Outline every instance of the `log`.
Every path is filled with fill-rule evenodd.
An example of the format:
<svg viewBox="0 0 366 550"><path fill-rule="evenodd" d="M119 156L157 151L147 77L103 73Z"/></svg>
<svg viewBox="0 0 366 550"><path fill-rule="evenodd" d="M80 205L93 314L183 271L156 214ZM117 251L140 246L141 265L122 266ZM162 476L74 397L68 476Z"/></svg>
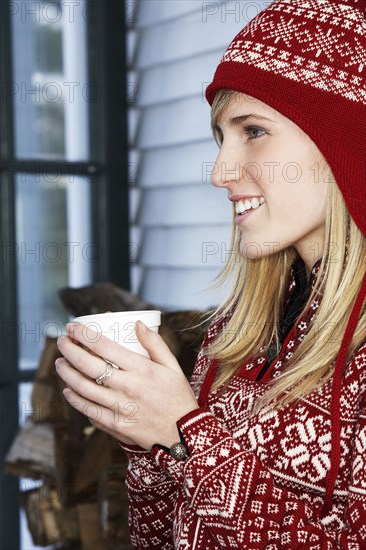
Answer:
<svg viewBox="0 0 366 550"><path fill-rule="evenodd" d="M28 420L24 425L22 429L18 430L15 438L5 458L5 472L16 476L34 479L54 480L56 476L56 468L54 447L55 437L54 430L51 424L34 424Z"/></svg>
<svg viewBox="0 0 366 550"><path fill-rule="evenodd" d="M208 326L207 322L203 326L197 327L194 326L203 319L202 315L205 315L213 310L206 312L195 310L191 310L183 311L179 311L167 312L162 314L162 327L160 333L166 342L164 331L165 327L169 327L170 332L174 334L176 344L174 349L169 346L187 378L189 380L192 374L203 338Z"/></svg>
<svg viewBox="0 0 366 550"><path fill-rule="evenodd" d="M60 376L57 381L60 398L63 402L62 403L63 411L64 409L63 415L65 418L69 431L76 437L83 438L84 428L90 425L89 419L83 414L79 412L73 407L72 407L64 397L62 392L67 386L67 385Z"/></svg>
<svg viewBox="0 0 366 550"><path fill-rule="evenodd" d="M53 383L49 383L42 381L35 381L32 391L32 413L31 417L34 423L49 423L68 422L70 419L70 413L68 409L62 401L65 401L59 387L58 381L56 379Z"/></svg>
<svg viewBox="0 0 366 550"><path fill-rule="evenodd" d="M125 455L116 441L111 436L100 430L95 429L86 440L80 453L80 459L77 465L74 478L75 494L79 502L96 498L99 480L101 473L112 463L126 461Z"/></svg>
<svg viewBox="0 0 366 550"><path fill-rule="evenodd" d="M5 460L5 472L21 477L45 480L41 488L23 493L21 497L25 508L30 530L36 545L46 545L60 543L74 545L78 548L105 550L132 550L128 527L128 505L125 478L127 457L114 438L90 425L88 418L71 407L61 393L66 385L56 373L54 365L56 359L61 356L55 338L47 337L37 373L32 396L32 419L19 431ZM67 310L75 316L114 311L129 311L158 309L162 311L160 334L180 364L186 376L190 378L204 334L207 329L207 323L200 327L194 326L213 310L205 312L196 310L170 312L143 300L138 296L109 283L99 283L94 285L77 289L65 288L60 291L60 297Z"/></svg>
<svg viewBox="0 0 366 550"><path fill-rule="evenodd" d="M53 423L69 421L70 408L66 405L59 386L59 378L55 369L55 360L63 355L58 350L56 338L46 337L44 347L36 374L32 392L32 410L33 408L32 421L40 423L49 422Z"/></svg>
<svg viewBox="0 0 366 550"><path fill-rule="evenodd" d="M64 507L76 505L78 501L77 494L77 481L76 474L79 463L85 445L84 440L86 439L72 433L68 426L55 426L55 440L54 445L56 473L55 476L55 482L59 490L61 503Z"/></svg>
<svg viewBox="0 0 366 550"><path fill-rule="evenodd" d="M54 364L57 358L62 356L57 346L57 338L46 336L43 350L40 359L35 378L36 381L44 381L49 382L58 378L55 368Z"/></svg>
<svg viewBox="0 0 366 550"><path fill-rule="evenodd" d="M197 327L196 325L204 319L208 314L213 312L213 308L206 311L198 310L180 310L162 313L162 316L171 327L178 335L181 346L188 345L194 345L199 346L207 329L207 322L202 326Z"/></svg>
<svg viewBox="0 0 366 550"><path fill-rule="evenodd" d="M93 285L76 288L65 287L59 290L59 297L67 311L76 317L78 316L102 313L108 311L114 312L123 311L146 310L157 309L161 310L163 309L141 299L138 295L125 290L111 283L105 282L101 282Z"/></svg>
<svg viewBox="0 0 366 550"><path fill-rule="evenodd" d="M65 506L75 502L75 483L74 478L83 447L83 440L69 432L68 427L60 425L35 423L28 421L21 430L19 430L5 458L5 472L20 477L35 479L42 479L55 486L59 489L61 503Z"/></svg>
<svg viewBox="0 0 366 550"><path fill-rule="evenodd" d="M125 549L123 550L132 549L129 533L128 518L128 498L125 486L125 477L127 464L111 464L101 473L98 492L99 502L100 523L103 536L110 544L114 548Z"/></svg>
<svg viewBox="0 0 366 550"><path fill-rule="evenodd" d="M106 543L102 536L102 533L100 528L98 504L96 503L84 503L77 506L79 520L81 543L81 548L87 550L95 549L98 550L104 550L106 547Z"/></svg>
<svg viewBox="0 0 366 550"><path fill-rule="evenodd" d="M46 546L58 543L70 543L80 540L79 520L76 508L62 508L58 491L53 485L44 484L39 488L22 492L20 496L21 504L25 511L29 530L35 545Z"/></svg>

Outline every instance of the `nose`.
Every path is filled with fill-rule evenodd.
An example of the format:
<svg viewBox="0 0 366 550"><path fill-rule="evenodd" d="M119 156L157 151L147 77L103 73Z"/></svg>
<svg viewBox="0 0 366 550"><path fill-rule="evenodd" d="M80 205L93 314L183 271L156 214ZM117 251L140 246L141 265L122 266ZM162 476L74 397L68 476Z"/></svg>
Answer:
<svg viewBox="0 0 366 550"><path fill-rule="evenodd" d="M222 145L211 172L211 184L217 187L224 188L231 182L237 182L240 180L241 170L241 166L238 157L239 157L238 152L234 146Z"/></svg>

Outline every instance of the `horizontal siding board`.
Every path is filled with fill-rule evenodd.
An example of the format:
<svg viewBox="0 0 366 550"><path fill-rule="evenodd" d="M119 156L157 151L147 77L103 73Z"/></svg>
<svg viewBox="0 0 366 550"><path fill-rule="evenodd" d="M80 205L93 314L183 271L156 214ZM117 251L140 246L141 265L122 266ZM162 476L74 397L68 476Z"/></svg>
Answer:
<svg viewBox="0 0 366 550"><path fill-rule="evenodd" d="M218 148L215 142L211 141L206 141L195 143L189 143L182 145L169 147L169 148L152 149L145 151L139 163L139 175L138 179L140 188L148 188L156 186L165 186L201 184L209 187L211 174L218 152Z"/></svg>
<svg viewBox="0 0 366 550"><path fill-rule="evenodd" d="M141 120L141 112L139 109L130 107L127 114L128 124L128 145L131 147L135 147L137 137L138 130Z"/></svg>
<svg viewBox="0 0 366 550"><path fill-rule="evenodd" d="M141 151L135 148L130 147L128 151L128 180L131 186L131 191L134 187L132 186L138 182L138 172L141 162Z"/></svg>
<svg viewBox="0 0 366 550"><path fill-rule="evenodd" d="M210 184L210 174L218 153L218 148L212 136L210 126L210 108L203 95L227 46L244 25L272 2L243 0L205 2L192 0L139 0L137 7L133 33L128 38L128 65L129 137L130 234L131 290L156 306L166 309L206 309L221 303L227 296L228 288L209 289L229 258L233 213L226 188L218 189ZM214 9L213 13L208 16L206 9Z"/></svg>
<svg viewBox="0 0 366 550"><path fill-rule="evenodd" d="M193 58L185 59L154 67L140 72L136 72L136 79L138 76L138 105L145 108L148 106L161 103L186 98L190 96L199 96L202 103L206 103L206 109L209 109L204 93L207 86L213 79L214 73L222 53L220 49L215 52L197 56Z"/></svg>
<svg viewBox="0 0 366 550"><path fill-rule="evenodd" d="M135 294L142 295L141 284L142 279L143 275L143 268L140 264L132 263L130 267L130 292L134 293Z"/></svg>
<svg viewBox="0 0 366 550"><path fill-rule="evenodd" d="M129 191L129 223L131 224L135 223L137 216L140 200L141 190L137 188L131 188Z"/></svg>
<svg viewBox="0 0 366 550"><path fill-rule="evenodd" d="M136 27L138 22L139 16L140 7L139 5L141 1L142 0L128 0L124 2L125 18L125 22L126 26L128 29Z"/></svg>
<svg viewBox="0 0 366 550"><path fill-rule="evenodd" d="M132 66L134 63L135 56L136 54L136 50L138 42L139 34L135 29L131 29L127 31L126 36L126 61L127 67Z"/></svg>
<svg viewBox="0 0 366 550"><path fill-rule="evenodd" d="M140 74L135 70L131 69L127 71L127 101L131 107L136 107L140 108L139 87Z"/></svg>
<svg viewBox="0 0 366 550"><path fill-rule="evenodd" d="M132 264L140 264L141 249L141 245L143 237L143 232L141 227L134 225L130 225L129 236L129 257Z"/></svg>
<svg viewBox="0 0 366 550"><path fill-rule="evenodd" d="M142 29L139 37L135 63L137 69L144 69L161 64L220 50L224 51L234 37L249 21L255 14L260 12L266 2L250 2L251 6L237 2L224 2L221 8L217 2L217 10L211 15L205 16L202 9L171 20ZM230 15L229 10L237 10Z"/></svg>
<svg viewBox="0 0 366 550"><path fill-rule="evenodd" d="M141 289L141 281L143 276L144 270L144 266L140 263L141 247L141 243L143 235L143 232L141 227L131 224L129 230L129 249L130 271L130 291L134 293L138 293Z"/></svg>
<svg viewBox="0 0 366 550"><path fill-rule="evenodd" d="M150 68L154 66L178 61L183 59L197 56L206 53L225 48L228 44L232 33L225 33L230 30L219 22L214 25L203 25L200 19L200 13L188 16L182 20L178 20L154 27L149 28L141 33L136 53L135 67L139 70ZM222 27L222 32L218 29Z"/></svg>
<svg viewBox="0 0 366 550"><path fill-rule="evenodd" d="M150 269L145 271L143 278L141 282L143 289L143 295L145 299L155 304L159 307L163 307L169 310L206 309L221 302L225 294L225 290L221 289L218 291L208 290L209 285L212 284L217 273L217 269L204 269L200 270L196 269Z"/></svg>
<svg viewBox="0 0 366 550"><path fill-rule="evenodd" d="M211 186L202 186L195 185L173 188L161 188L149 190L145 190L141 197L140 208L136 222L142 227L156 226L171 227L180 225L185 226L196 225L196 226L213 224L217 225L230 223L232 215L232 205L228 200L226 190L219 190Z"/></svg>
<svg viewBox="0 0 366 550"><path fill-rule="evenodd" d="M199 97L185 99L172 103L157 106L144 110L140 123L137 137L136 146L142 149L154 148L189 142L212 139L210 131L210 109L203 103Z"/></svg>
<svg viewBox="0 0 366 550"><path fill-rule="evenodd" d="M141 29L147 27L154 26L160 23L179 17L181 17L188 13L202 10L202 2L198 0L140 0L137 18L137 27Z"/></svg>
<svg viewBox="0 0 366 550"><path fill-rule="evenodd" d="M222 268L230 255L230 249L231 227L230 223L221 227L206 225L202 227L189 227L155 228L144 231L141 242L139 261L145 268L156 267L207 268Z"/></svg>

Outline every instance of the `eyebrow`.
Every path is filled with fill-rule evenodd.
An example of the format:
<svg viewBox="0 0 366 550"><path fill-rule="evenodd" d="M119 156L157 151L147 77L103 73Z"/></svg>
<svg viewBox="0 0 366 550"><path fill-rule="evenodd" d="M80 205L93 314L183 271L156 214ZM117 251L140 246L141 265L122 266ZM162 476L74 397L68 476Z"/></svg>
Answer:
<svg viewBox="0 0 366 550"><path fill-rule="evenodd" d="M276 122L269 118L261 115L253 114L249 114L247 115L242 115L230 118L229 121L229 126L236 126L245 121L249 118L256 118L260 120L266 120L271 122L276 123ZM216 129L221 131L221 127L217 124L215 128Z"/></svg>

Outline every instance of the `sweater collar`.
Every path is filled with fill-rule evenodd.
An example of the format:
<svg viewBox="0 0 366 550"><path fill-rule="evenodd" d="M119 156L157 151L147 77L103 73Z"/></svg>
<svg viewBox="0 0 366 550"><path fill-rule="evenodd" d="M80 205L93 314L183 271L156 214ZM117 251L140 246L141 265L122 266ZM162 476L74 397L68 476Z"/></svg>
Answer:
<svg viewBox="0 0 366 550"><path fill-rule="evenodd" d="M319 270L322 258L319 258L314 264L310 272L309 279L307 279L306 268L304 260L299 255L294 261L292 265L292 270L291 285L293 285L293 280L297 289L304 290L304 291L309 288L314 288Z"/></svg>

